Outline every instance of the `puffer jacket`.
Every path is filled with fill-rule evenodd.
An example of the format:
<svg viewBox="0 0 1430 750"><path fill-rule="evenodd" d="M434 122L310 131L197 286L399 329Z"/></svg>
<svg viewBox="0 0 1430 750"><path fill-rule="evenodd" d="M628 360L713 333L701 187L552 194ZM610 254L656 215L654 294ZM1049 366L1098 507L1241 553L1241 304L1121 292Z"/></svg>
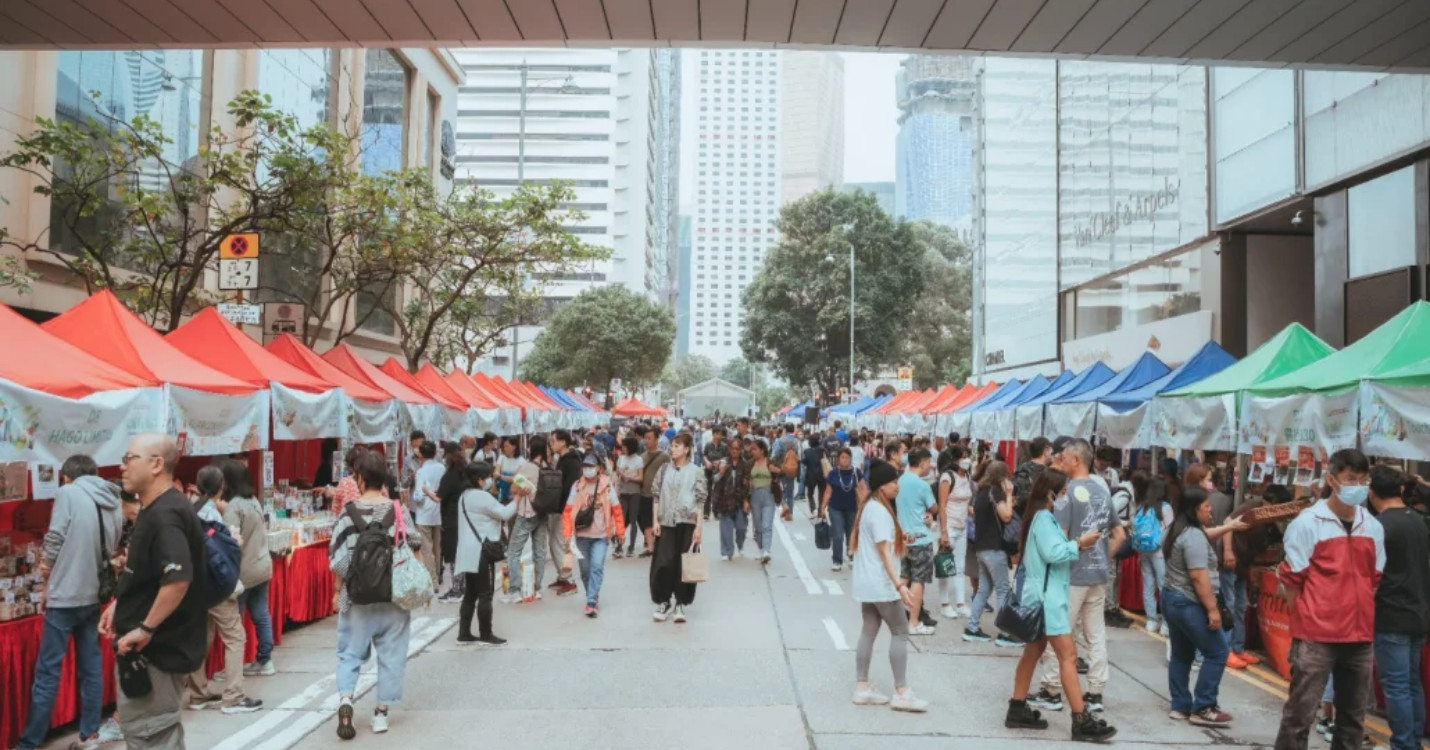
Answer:
<svg viewBox="0 0 1430 750"><path fill-rule="evenodd" d="M1280 582L1287 587L1299 590L1290 615L1290 633L1293 639L1322 643L1366 643L1374 641L1375 594L1385 563L1384 532L1380 523L1363 508L1357 508L1356 518L1349 533L1324 499L1300 514L1288 527L1284 536L1285 557L1277 571Z"/></svg>

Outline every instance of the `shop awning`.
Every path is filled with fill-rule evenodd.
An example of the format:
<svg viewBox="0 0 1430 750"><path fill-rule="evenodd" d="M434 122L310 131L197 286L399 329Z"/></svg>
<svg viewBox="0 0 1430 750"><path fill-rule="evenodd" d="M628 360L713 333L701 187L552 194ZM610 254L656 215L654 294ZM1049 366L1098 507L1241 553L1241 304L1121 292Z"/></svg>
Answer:
<svg viewBox="0 0 1430 750"><path fill-rule="evenodd" d="M159 381L126 371L96 357L63 339L56 337L5 305L0 304L0 338L5 344L6 356L0 357L0 378L24 387L76 400L95 392L159 386Z"/></svg>
<svg viewBox="0 0 1430 750"><path fill-rule="evenodd" d="M412 374L408 372L395 358L389 357L378 369L396 381L416 392L427 395L440 405L446 408L464 412L468 407L461 399L448 397L445 393L439 395L426 387Z"/></svg>
<svg viewBox="0 0 1430 750"><path fill-rule="evenodd" d="M370 386L386 393L404 403L412 405L427 405L435 403L434 399L397 381L360 356L345 343L341 343L321 355L323 359L354 378Z"/></svg>
<svg viewBox="0 0 1430 750"><path fill-rule="evenodd" d="M1209 341L1195 354L1181 365L1165 375L1139 388L1103 398L1101 402L1119 411L1127 411L1161 393L1190 385L1216 374L1236 363L1236 359L1215 342Z"/></svg>
<svg viewBox="0 0 1430 750"><path fill-rule="evenodd" d="M1334 348L1318 338L1299 323L1293 323L1246 357L1215 374L1186 386L1169 391L1159 395L1166 398L1212 396L1239 392L1270 381L1325 358L1334 352Z"/></svg>
<svg viewBox="0 0 1430 750"><path fill-rule="evenodd" d="M1424 361L1430 353L1430 303L1417 301L1354 343L1282 376L1252 386L1248 390L1259 396L1275 396L1304 392L1340 391L1357 385L1361 380L1374 378Z"/></svg>
<svg viewBox="0 0 1430 750"><path fill-rule="evenodd" d="M279 358L313 375L338 386L352 399L373 403L384 403L391 400L392 396L344 372L319 356L291 334L285 333L272 340L265 348Z"/></svg>
<svg viewBox="0 0 1430 750"><path fill-rule="evenodd" d="M957 397L938 407L934 414L949 414L963 409L972 404L976 403L991 394L997 392L1001 385L992 381L982 386L966 385Z"/></svg>
<svg viewBox="0 0 1430 750"><path fill-rule="evenodd" d="M1024 381L1014 379L1006 382L990 393L979 399L963 406L956 411L962 412L976 412L999 406L1023 387Z"/></svg>
<svg viewBox="0 0 1430 750"><path fill-rule="evenodd" d="M101 290L69 310L41 326L44 330L125 371L151 382L158 382L209 393L232 395L253 393L261 387L225 374L182 352L132 312L109 290Z"/></svg>
<svg viewBox="0 0 1430 750"><path fill-rule="evenodd" d="M165 336L165 340L193 358L208 363L213 367L233 377L263 388L274 382L295 390L318 394L338 387L337 386L274 355L219 314L215 307L206 307L193 318Z"/></svg>

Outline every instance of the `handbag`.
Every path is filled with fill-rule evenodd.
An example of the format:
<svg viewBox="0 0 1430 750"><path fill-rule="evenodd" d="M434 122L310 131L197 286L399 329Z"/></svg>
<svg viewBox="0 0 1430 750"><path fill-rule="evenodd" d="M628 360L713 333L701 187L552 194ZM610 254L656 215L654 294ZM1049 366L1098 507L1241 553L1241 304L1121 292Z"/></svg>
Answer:
<svg viewBox="0 0 1430 750"><path fill-rule="evenodd" d="M428 606L433 598L434 583L426 567L411 550L407 542L407 528L401 504L394 500L393 511L397 518L394 527L393 569L391 581L392 593L391 602L407 611L412 611Z"/></svg>
<svg viewBox="0 0 1430 750"><path fill-rule="evenodd" d="M479 562L483 560L493 563L506 559L506 545L499 540L484 540L477 531L474 524L465 510L465 501L464 496L459 502L459 512L466 521L469 528L481 546Z"/></svg>
<svg viewBox="0 0 1430 750"><path fill-rule="evenodd" d="M699 544L694 544L689 552L681 554L681 583L692 584L708 582L709 578L709 564L708 557L701 553Z"/></svg>
<svg viewBox="0 0 1430 750"><path fill-rule="evenodd" d="M820 550L827 550L832 548L831 530L829 522L823 518L818 518L814 525L816 548Z"/></svg>
<svg viewBox="0 0 1430 750"><path fill-rule="evenodd" d="M1018 590L1016 600L1011 600L1000 609L995 620L996 627L1002 632L1011 635L1024 643L1032 643L1044 638L1045 630L1043 601L1030 605L1023 604L1021 595L1024 581L1023 568L1020 565ZM1043 594L1045 598L1050 575L1045 571Z"/></svg>
<svg viewBox="0 0 1430 750"><path fill-rule="evenodd" d="M98 573L98 600L102 605L113 598L117 590L117 576L107 554L107 542L105 530L105 520L98 504L94 506L98 518L101 543L99 551Z"/></svg>
<svg viewBox="0 0 1430 750"><path fill-rule="evenodd" d="M952 550L946 547L941 549L935 556L933 561L935 574L937 578L942 579L952 578L956 575L957 569L956 561Z"/></svg>

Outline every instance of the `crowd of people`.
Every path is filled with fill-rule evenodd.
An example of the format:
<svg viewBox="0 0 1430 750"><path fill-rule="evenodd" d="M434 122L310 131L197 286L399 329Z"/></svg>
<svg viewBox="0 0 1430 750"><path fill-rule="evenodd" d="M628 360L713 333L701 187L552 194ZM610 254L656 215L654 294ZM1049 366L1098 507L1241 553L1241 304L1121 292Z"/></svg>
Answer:
<svg viewBox="0 0 1430 750"><path fill-rule="evenodd" d="M962 621L961 640L1021 649L1005 720L1009 729L1047 729L1045 713L1070 708L1072 740L1100 742L1111 738L1107 628L1131 625L1116 601L1118 562L1139 555L1147 630L1167 636L1169 719L1222 729L1234 721L1218 700L1223 672L1259 662L1246 648L1247 583L1252 562L1278 540L1285 548L1277 579L1290 611L1292 679L1275 747L1304 748L1313 730L1339 750L1361 748L1374 673L1384 694L1394 750L1416 747L1425 725L1419 665L1430 620L1430 539L1424 482L1348 449L1330 455L1314 503L1283 528L1245 520L1258 508L1292 501L1288 487L1264 482L1248 488L1240 506L1232 501L1228 466L1213 459L1184 467L1171 458L1153 471L1120 467L1122 453L1066 437L1026 442L1016 469L985 445L954 436L927 438L738 421L674 427L650 424L437 444L415 431L396 477L383 453L357 445L314 478L336 516L328 556L336 577L338 736L355 737L354 701L362 665L375 653L378 673L371 731L387 732L389 707L402 698L413 611L434 600L459 604L457 643L498 647L493 601L520 606L583 592L585 617L597 618L608 558L648 558L653 621L687 622L702 572L687 568L687 554L700 551L706 520L718 525L720 559L772 562L776 516L789 523L800 497L828 540L833 571L848 565L863 624L856 648L854 704L927 712L907 680L908 638L933 636L942 621ZM245 694L243 680L276 674L267 595L272 571L263 511L244 462L217 458L187 486L174 480L179 451L169 436L147 433L131 440L118 486L100 478L93 461L78 455L65 463L40 566L49 576L49 601L22 749L43 744L71 637L80 689L79 749L124 739L131 748L183 748L182 709L257 712L263 703ZM102 723L99 635L115 639L120 698L114 718ZM893 693L882 693L870 679L874 642L887 628ZM205 663L215 634L225 643L221 686ZM257 658L245 664L245 613L255 625Z"/></svg>

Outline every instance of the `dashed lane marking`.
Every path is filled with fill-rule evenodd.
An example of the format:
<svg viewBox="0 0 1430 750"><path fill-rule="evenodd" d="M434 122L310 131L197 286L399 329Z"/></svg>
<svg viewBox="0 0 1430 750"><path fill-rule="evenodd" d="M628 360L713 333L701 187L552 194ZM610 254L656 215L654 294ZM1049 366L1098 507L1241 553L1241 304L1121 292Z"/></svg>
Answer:
<svg viewBox="0 0 1430 750"><path fill-rule="evenodd" d="M839 582L831 579L824 579L823 583L830 596L842 596L843 592Z"/></svg>
<svg viewBox="0 0 1430 750"><path fill-rule="evenodd" d="M829 617L823 618L823 623L836 651L846 651L850 649L843 633L834 619Z"/></svg>
<svg viewBox="0 0 1430 750"><path fill-rule="evenodd" d="M799 577L810 595L820 595L824 593L818 582L813 576L802 554L790 537L790 532L785 528L784 524L776 522L774 526L776 534L785 550L790 561Z"/></svg>

